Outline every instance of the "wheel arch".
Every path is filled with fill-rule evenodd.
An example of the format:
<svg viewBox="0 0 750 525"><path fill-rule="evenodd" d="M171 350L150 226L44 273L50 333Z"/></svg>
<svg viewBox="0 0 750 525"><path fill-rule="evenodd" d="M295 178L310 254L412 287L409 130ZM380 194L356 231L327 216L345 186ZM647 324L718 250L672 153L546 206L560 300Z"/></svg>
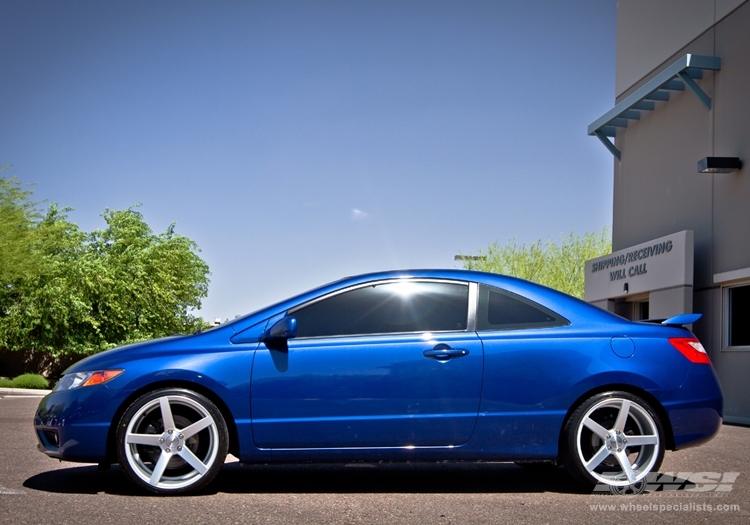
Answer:
<svg viewBox="0 0 750 525"><path fill-rule="evenodd" d="M669 450L675 450L675 443L672 426L668 414L666 410L656 397L645 390L635 386L627 384L615 384L602 385L591 389L580 395L570 406L561 425L558 440L558 460L564 456L566 452L566 440L565 429L573 413L582 403L593 396L601 393L619 391L638 396L648 403L658 417L665 435L665 448Z"/></svg>
<svg viewBox="0 0 750 525"><path fill-rule="evenodd" d="M146 393L165 388L180 388L192 391L202 395L211 401L220 411L225 421L229 434L229 452L239 458L240 441L234 418L229 408L215 392L201 384L189 381L176 379L168 380L150 383L143 386L132 392L120 405L115 413L107 435L107 463L117 463L116 443L118 423L127 409L137 399Z"/></svg>

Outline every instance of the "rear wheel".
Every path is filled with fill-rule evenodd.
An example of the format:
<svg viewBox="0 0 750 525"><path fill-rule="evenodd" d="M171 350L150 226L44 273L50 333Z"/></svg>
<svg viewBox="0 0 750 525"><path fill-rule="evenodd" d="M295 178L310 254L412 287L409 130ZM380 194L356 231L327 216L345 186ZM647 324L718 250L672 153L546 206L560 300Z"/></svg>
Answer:
<svg viewBox="0 0 750 525"><path fill-rule="evenodd" d="M587 400L572 414L565 427L566 447L564 457L565 466L574 477L589 487L600 483L613 487L629 487L645 481L648 474L659 469L664 455L664 434L658 417L648 403L636 396L625 392L609 392L595 395Z"/></svg>
<svg viewBox="0 0 750 525"><path fill-rule="evenodd" d="M126 411L120 421L117 434L117 452L119 463L130 478L145 489L161 494L175 494L195 491L205 486L217 475L225 460L228 449L228 430L220 411L211 401L198 393L182 389L161 389L147 394L136 400Z"/></svg>

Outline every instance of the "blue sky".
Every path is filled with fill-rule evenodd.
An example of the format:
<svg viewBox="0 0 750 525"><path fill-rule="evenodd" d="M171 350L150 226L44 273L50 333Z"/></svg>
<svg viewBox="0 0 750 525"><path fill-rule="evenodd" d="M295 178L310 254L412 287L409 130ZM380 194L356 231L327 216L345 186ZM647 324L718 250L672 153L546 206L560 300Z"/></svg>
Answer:
<svg viewBox="0 0 750 525"><path fill-rule="evenodd" d="M199 313L207 319L232 317L342 276L387 269L460 266L452 256L471 253L495 241L528 243L567 233L597 231L612 221L612 156L585 128L614 105L616 0L542 1L283 1L156 2L38 1L0 2L0 108L0 162L24 182L35 182L35 198L75 208L69 217L86 231L103 227L101 212L142 203L140 210L156 233L177 222L176 231L196 241L212 271L210 292Z"/></svg>

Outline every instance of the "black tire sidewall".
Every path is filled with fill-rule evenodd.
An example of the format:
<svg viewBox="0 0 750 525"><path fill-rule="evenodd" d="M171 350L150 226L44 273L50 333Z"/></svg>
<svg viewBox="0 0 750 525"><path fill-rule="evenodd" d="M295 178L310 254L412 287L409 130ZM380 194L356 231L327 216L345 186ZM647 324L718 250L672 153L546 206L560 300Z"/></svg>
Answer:
<svg viewBox="0 0 750 525"><path fill-rule="evenodd" d="M214 403L204 396L196 392L180 388L163 388L146 393L134 401L123 414L119 421L116 436L116 448L118 461L122 469L131 480L147 490L162 495L191 493L199 490L211 482L223 466L228 450L228 429L224 418L221 412ZM210 415L216 424L218 437L217 455L214 461L205 474L189 486L176 489L168 489L155 487L143 481L133 469L129 463L125 451L126 447L125 440L126 431L131 420L143 405L163 396L182 396L187 397L200 404Z"/></svg>

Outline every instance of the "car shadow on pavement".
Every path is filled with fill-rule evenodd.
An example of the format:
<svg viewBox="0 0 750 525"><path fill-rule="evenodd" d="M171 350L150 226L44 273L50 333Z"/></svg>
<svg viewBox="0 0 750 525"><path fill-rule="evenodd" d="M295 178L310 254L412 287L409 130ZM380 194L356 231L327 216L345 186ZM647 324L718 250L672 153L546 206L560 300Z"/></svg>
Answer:
<svg viewBox="0 0 750 525"><path fill-rule="evenodd" d="M297 493L303 494L334 493L350 494L367 493L537 493L587 494L563 468L522 468L512 463L421 463L285 464L241 466L237 461L225 465L215 480L205 489L193 495L209 495L219 493L250 494ZM28 478L23 484L26 488L45 492L79 494L105 494L129 496L152 495L130 482L117 464L103 471L92 465L51 470ZM652 488L648 490L684 490L696 485L674 477L668 487Z"/></svg>
<svg viewBox="0 0 750 525"><path fill-rule="evenodd" d="M511 463L355 463L351 464L254 465L241 467L237 463L234 468L225 468L215 482L212 490L229 493L422 493L428 494L450 493L537 493L541 492L580 493L580 489L563 468L526 469Z"/></svg>
<svg viewBox="0 0 750 525"><path fill-rule="evenodd" d="M246 494L259 493L444 493L538 493L546 492L578 494L584 493L563 468L526 469L511 463L386 463L378 464L362 463L254 465L244 467L234 461L225 465L215 480L197 495L221 493ZM104 471L93 465L56 469L34 475L23 482L25 488L46 492L79 494L150 495L129 481L117 464Z"/></svg>
<svg viewBox="0 0 750 525"><path fill-rule="evenodd" d="M117 465L108 470L101 470L95 465L79 466L65 468L59 468L34 475L25 480L23 484L24 488L46 492L70 494L91 494L142 495L147 494L128 479Z"/></svg>

